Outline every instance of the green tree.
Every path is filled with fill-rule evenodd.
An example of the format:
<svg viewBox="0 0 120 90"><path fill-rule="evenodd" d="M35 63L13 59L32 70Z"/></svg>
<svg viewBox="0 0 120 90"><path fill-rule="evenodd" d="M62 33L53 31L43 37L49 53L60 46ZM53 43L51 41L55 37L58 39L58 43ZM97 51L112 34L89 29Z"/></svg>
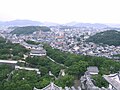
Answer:
<svg viewBox="0 0 120 90"><path fill-rule="evenodd" d="M55 85L56 84L59 86L64 88L66 86L70 87L73 86L74 82L73 84L74 78L74 77L70 75L66 75L59 78L59 79L55 81Z"/></svg>
<svg viewBox="0 0 120 90"><path fill-rule="evenodd" d="M70 75L74 75L77 76L78 80L80 77L80 76L84 74L84 73L87 69L88 63L84 61L81 61L73 63L73 65L69 67L67 71Z"/></svg>
<svg viewBox="0 0 120 90"><path fill-rule="evenodd" d="M95 85L101 88L102 87L108 87L109 84L108 83L100 74L96 75L92 76L93 80L94 78Z"/></svg>

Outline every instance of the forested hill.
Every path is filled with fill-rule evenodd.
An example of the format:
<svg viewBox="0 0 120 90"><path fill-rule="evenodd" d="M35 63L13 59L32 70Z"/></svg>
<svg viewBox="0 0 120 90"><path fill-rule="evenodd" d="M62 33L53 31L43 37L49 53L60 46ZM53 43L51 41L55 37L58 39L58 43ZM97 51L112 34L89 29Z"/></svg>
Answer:
<svg viewBox="0 0 120 90"><path fill-rule="evenodd" d="M96 34L92 36L85 41L89 42L93 42L97 44L101 44L100 43L111 45L118 46L120 45L120 32L115 30L109 30L107 31L101 32Z"/></svg>
<svg viewBox="0 0 120 90"><path fill-rule="evenodd" d="M45 26L27 26L23 27L17 27L12 31L10 32L13 34L19 35L22 34L26 35L27 34L32 34L33 32L41 30L45 32L47 31L51 31L49 30L51 29Z"/></svg>

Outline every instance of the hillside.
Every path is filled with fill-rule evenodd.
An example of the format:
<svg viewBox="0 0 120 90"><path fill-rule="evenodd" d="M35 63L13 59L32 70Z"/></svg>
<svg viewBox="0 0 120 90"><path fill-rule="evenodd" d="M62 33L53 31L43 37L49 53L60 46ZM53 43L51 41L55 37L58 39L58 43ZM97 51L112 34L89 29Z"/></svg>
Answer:
<svg viewBox="0 0 120 90"><path fill-rule="evenodd" d="M10 32L13 34L19 35L22 34L26 35L27 34L32 34L33 32L41 30L45 32L48 31L50 31L50 28L43 26L26 26L24 27L17 27L12 31Z"/></svg>
<svg viewBox="0 0 120 90"><path fill-rule="evenodd" d="M92 36L85 41L89 42L93 42L97 44L103 43L104 44L112 45L119 46L120 44L120 32L118 31L112 30L108 30L110 31L106 31L98 33Z"/></svg>

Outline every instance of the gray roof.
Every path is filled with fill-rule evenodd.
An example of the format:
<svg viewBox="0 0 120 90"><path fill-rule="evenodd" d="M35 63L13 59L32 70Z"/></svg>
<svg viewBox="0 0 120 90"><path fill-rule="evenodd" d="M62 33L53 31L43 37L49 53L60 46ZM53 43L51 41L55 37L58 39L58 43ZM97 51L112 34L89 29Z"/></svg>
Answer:
<svg viewBox="0 0 120 90"><path fill-rule="evenodd" d="M87 69L88 72L92 72L97 73L99 72L98 68L95 66L89 66Z"/></svg>
<svg viewBox="0 0 120 90"><path fill-rule="evenodd" d="M47 52L44 50L34 50L36 49L30 51L32 52L29 53L36 54L42 54Z"/></svg>
<svg viewBox="0 0 120 90"><path fill-rule="evenodd" d="M49 85L42 89L40 90L63 90L61 89L63 88L59 87L52 82L49 84Z"/></svg>
<svg viewBox="0 0 120 90"><path fill-rule="evenodd" d="M120 83L118 82L114 79L111 78L114 77L117 75L119 74L117 74L113 76L109 75L103 75L103 76L107 82L113 86L116 90L120 90Z"/></svg>
<svg viewBox="0 0 120 90"><path fill-rule="evenodd" d="M63 90L61 89L63 88L59 87L52 82L50 84L42 89L38 89L34 87L34 89L32 90Z"/></svg>

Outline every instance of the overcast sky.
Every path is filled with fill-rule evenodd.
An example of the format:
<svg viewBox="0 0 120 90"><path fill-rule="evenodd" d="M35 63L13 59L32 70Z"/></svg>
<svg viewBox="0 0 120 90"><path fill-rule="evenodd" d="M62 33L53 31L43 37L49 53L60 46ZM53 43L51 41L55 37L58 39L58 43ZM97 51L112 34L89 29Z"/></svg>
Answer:
<svg viewBox="0 0 120 90"><path fill-rule="evenodd" d="M65 23L73 21L82 22L99 23L120 23L120 0L0 0L0 21L8 21L18 19L26 19L38 21L44 22L45 21L61 23Z"/></svg>

